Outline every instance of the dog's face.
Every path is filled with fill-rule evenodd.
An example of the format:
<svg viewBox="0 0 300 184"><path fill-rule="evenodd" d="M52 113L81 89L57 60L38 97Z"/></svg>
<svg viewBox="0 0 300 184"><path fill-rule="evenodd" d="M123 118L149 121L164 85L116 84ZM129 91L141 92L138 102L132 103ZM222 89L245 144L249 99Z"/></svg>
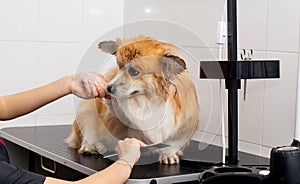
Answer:
<svg viewBox="0 0 300 184"><path fill-rule="evenodd" d="M155 56L146 56L136 59L134 59L119 70L117 74L109 84L108 91L115 97L126 97L126 98L141 94L150 95L156 95L161 94L164 86L178 74L184 71L183 61L180 58L172 56L165 56L161 57Z"/></svg>
<svg viewBox="0 0 300 184"><path fill-rule="evenodd" d="M156 89L155 81L160 80L155 74L155 73L152 68L146 68L149 70L145 70L145 65L142 64L147 64L146 60L157 59L155 58L147 58L143 57L131 62L127 63L124 67L120 68L120 69L116 76L110 82L108 88L107 88L109 92L110 92L112 96L117 98L122 97L128 98L136 95L145 94L150 94L152 90ZM154 66L152 65L152 67L156 67Z"/></svg>
<svg viewBox="0 0 300 184"><path fill-rule="evenodd" d="M143 37L141 39L123 43L119 39L117 42L111 41L99 43L99 48L104 51L112 54L116 56L119 67L119 71L115 77L111 80L107 89L111 93L113 97L120 98L126 98L142 94L147 95L158 95L162 93L164 87L177 75L184 71L186 68L185 62L180 58L171 54L172 48L176 48L174 46L151 39Z"/></svg>

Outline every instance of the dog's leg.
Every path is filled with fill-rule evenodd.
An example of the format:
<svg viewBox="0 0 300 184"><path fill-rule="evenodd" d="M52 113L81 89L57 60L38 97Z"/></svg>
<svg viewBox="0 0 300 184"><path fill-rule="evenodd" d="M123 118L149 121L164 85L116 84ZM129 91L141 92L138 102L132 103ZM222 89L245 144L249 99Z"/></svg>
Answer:
<svg viewBox="0 0 300 184"><path fill-rule="evenodd" d="M94 144L90 144L86 141L83 141L82 145L80 149L77 151L81 154L97 154L97 153L101 154L106 153L108 149L107 148L105 145L100 142L98 142Z"/></svg>
<svg viewBox="0 0 300 184"><path fill-rule="evenodd" d="M175 154L169 153L161 153L159 159L160 163L165 164L178 164L179 162L179 158L176 154L175 152Z"/></svg>
<svg viewBox="0 0 300 184"><path fill-rule="evenodd" d="M82 136L80 131L76 120L73 123L72 129L72 133L70 135L65 141L69 146L69 147L78 149L79 148L80 148L82 140Z"/></svg>
<svg viewBox="0 0 300 184"><path fill-rule="evenodd" d="M83 154L97 154L97 152L94 146L90 144L85 140L83 140L82 144L79 150L78 149L78 153Z"/></svg>
<svg viewBox="0 0 300 184"><path fill-rule="evenodd" d="M182 153L180 150L179 152L180 148L176 143L169 143L171 142L165 144L167 144L173 145L172 146L165 148L164 148L160 150L160 154L159 159L160 163L165 164L177 164L181 161L180 160L178 155L182 155Z"/></svg>
<svg viewBox="0 0 300 184"><path fill-rule="evenodd" d="M165 164L178 164L180 161L179 156L180 156L184 155L182 151L189 142L188 136L182 140L179 138L183 138L184 136L180 135L182 136L176 139L176 135L174 138L173 136L173 139L165 141L165 143L171 145L170 147L167 147L160 150L160 154L159 159L160 163Z"/></svg>
<svg viewBox="0 0 300 184"><path fill-rule="evenodd" d="M101 154L106 153L108 149L105 145L100 142L96 143L95 144L95 148L99 154Z"/></svg>

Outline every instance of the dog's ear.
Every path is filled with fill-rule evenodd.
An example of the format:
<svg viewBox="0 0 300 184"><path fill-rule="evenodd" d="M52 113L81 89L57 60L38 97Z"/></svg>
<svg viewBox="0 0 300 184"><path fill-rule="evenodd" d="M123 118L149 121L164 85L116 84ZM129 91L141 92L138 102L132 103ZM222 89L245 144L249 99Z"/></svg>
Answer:
<svg viewBox="0 0 300 184"><path fill-rule="evenodd" d="M184 71L186 69L186 65L185 61L181 58L177 56L171 55L164 55L160 60L160 65L162 69L162 74L163 78L167 81L171 80L177 75Z"/></svg>
<svg viewBox="0 0 300 184"><path fill-rule="evenodd" d="M104 52L114 55L116 54L118 47L117 42L115 41L102 41L104 42L100 42L98 45L98 48Z"/></svg>

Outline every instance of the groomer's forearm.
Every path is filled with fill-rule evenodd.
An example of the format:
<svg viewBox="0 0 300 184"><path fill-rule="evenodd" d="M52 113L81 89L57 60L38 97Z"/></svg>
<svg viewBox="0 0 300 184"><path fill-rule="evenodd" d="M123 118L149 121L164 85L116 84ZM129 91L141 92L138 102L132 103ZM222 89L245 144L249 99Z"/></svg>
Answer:
<svg viewBox="0 0 300 184"><path fill-rule="evenodd" d="M129 177L131 172L131 168L128 165L117 163L116 162L110 166L109 167L90 176L81 180L74 182L61 180L49 177L47 177L44 183L45 184L124 184L127 180Z"/></svg>
<svg viewBox="0 0 300 184"><path fill-rule="evenodd" d="M76 182L74 183L79 184L124 184L127 180L129 177L131 172L131 168L127 165L122 163L115 162L115 163L105 169L86 178Z"/></svg>
<svg viewBox="0 0 300 184"><path fill-rule="evenodd" d="M71 93L70 90L70 85L72 81L72 75L66 76L46 85L27 91L11 95L4 96L0 97L0 120L7 120L12 119L31 112L53 101L66 95Z"/></svg>

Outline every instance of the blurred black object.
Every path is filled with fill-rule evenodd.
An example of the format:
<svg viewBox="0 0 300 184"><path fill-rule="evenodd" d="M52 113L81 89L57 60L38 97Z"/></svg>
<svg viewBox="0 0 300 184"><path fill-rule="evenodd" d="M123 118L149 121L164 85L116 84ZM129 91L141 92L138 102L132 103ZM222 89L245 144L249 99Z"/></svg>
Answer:
<svg viewBox="0 0 300 184"><path fill-rule="evenodd" d="M299 184L300 180L300 150L298 146L285 146L281 147L273 148L271 152L270 167L270 174L272 182L272 183L277 184ZM297 145L298 144L299 146L299 142L297 143L296 141L291 144Z"/></svg>
<svg viewBox="0 0 300 184"><path fill-rule="evenodd" d="M298 140L294 139L293 138L293 142L292 140L291 146L298 147L300 147L300 142Z"/></svg>
<svg viewBox="0 0 300 184"><path fill-rule="evenodd" d="M269 182L269 176L259 174L259 171L255 169L244 167L219 167L207 171L200 175L199 182L200 180L200 184L268 184Z"/></svg>

